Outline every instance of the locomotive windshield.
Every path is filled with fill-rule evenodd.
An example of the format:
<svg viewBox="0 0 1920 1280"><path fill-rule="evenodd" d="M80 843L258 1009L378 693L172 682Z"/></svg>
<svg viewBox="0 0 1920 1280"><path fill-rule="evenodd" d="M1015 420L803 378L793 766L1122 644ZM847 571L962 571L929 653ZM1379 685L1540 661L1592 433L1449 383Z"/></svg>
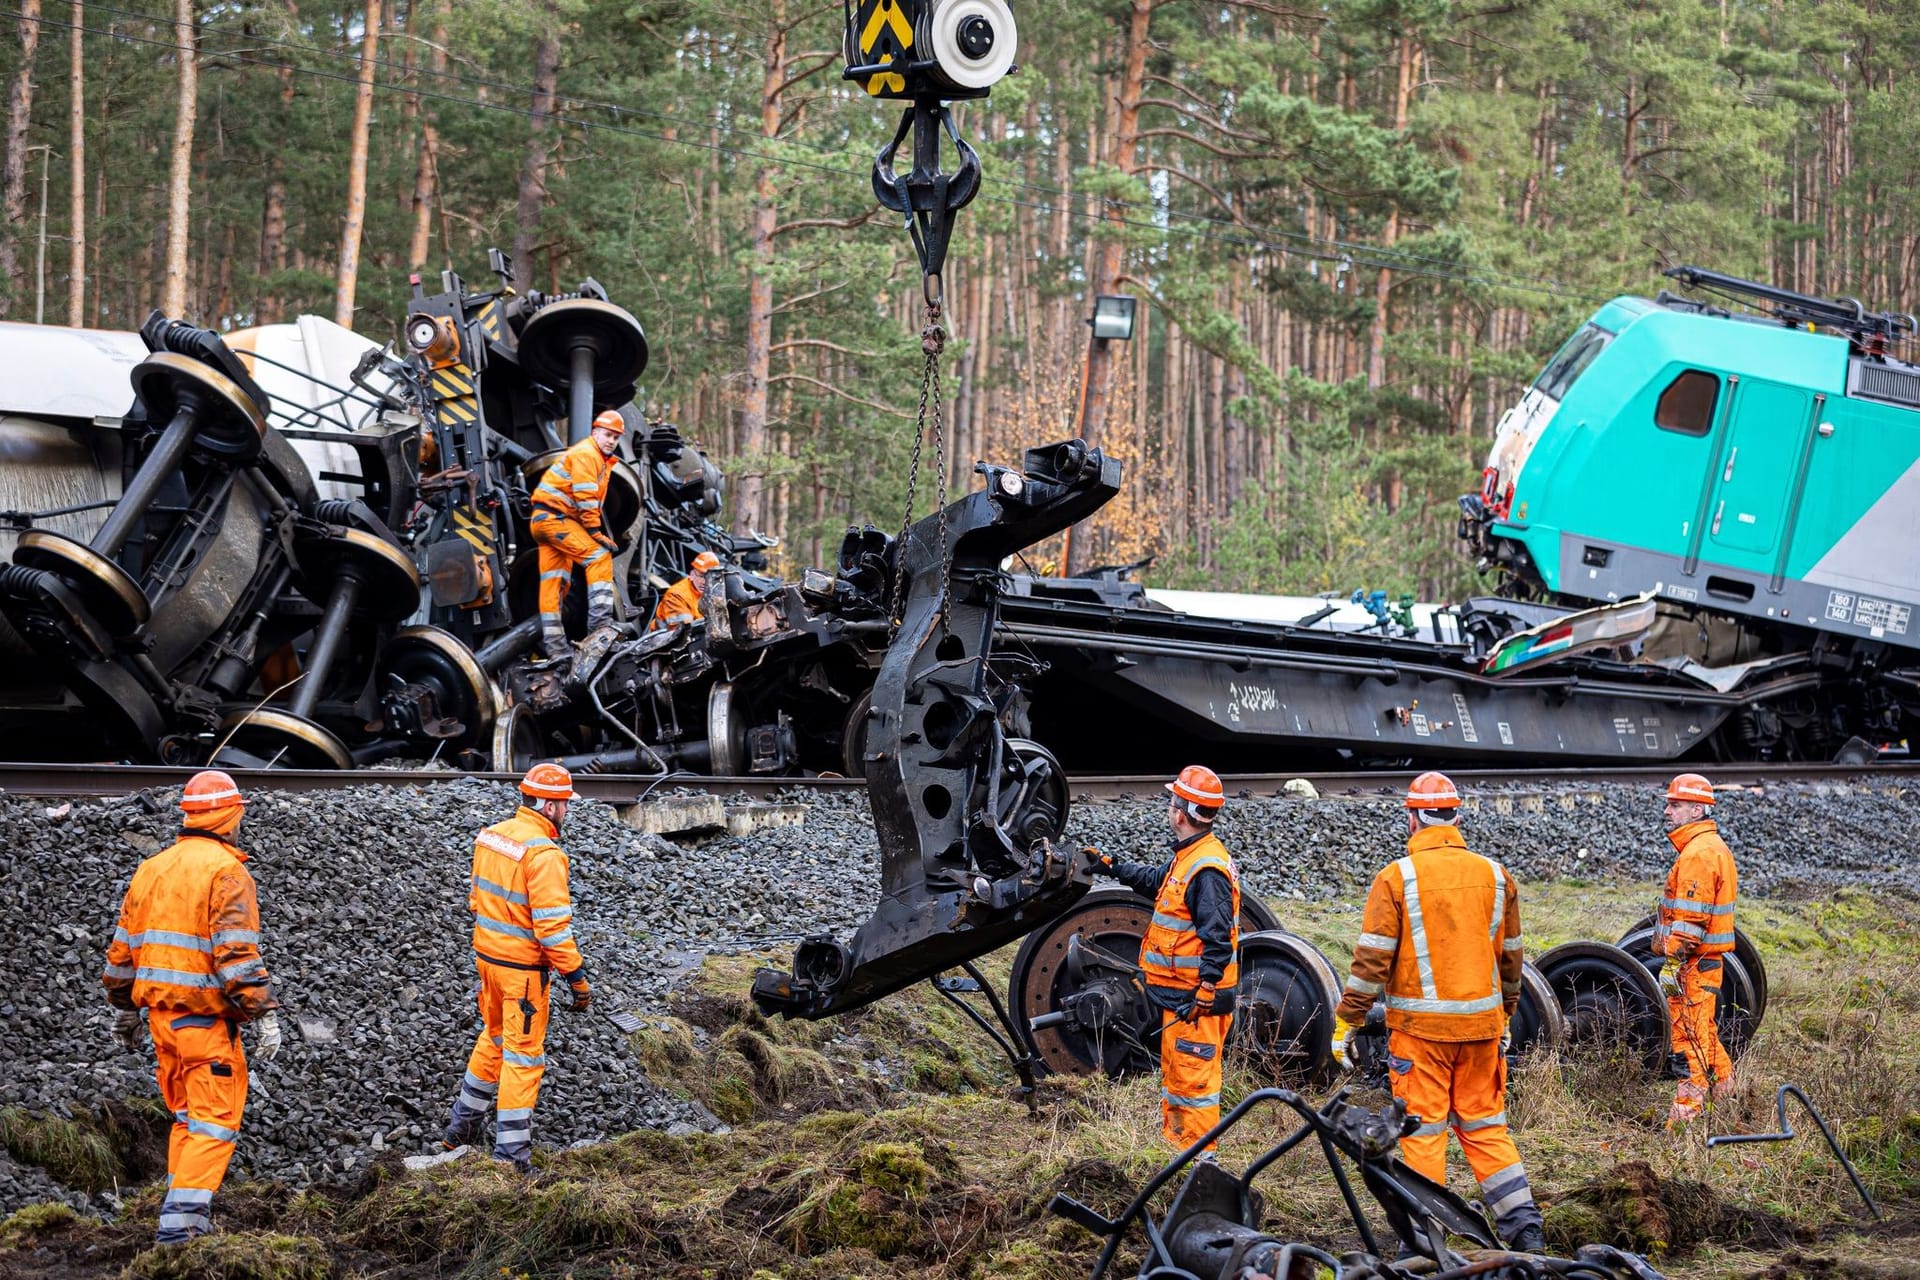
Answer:
<svg viewBox="0 0 1920 1280"><path fill-rule="evenodd" d="M1536 390L1556 402L1562 400L1573 384L1615 335L1589 322L1575 333L1556 353L1534 384Z"/></svg>

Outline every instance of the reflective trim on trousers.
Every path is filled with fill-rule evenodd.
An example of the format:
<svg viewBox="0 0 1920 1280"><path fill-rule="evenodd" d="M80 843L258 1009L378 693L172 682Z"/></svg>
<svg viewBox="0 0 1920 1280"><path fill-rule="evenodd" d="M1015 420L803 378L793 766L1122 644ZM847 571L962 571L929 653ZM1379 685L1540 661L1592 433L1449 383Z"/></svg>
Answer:
<svg viewBox="0 0 1920 1280"><path fill-rule="evenodd" d="M226 1142L236 1142L239 1135L238 1131L207 1121L189 1117L185 1123L189 1133Z"/></svg>
<svg viewBox="0 0 1920 1280"><path fill-rule="evenodd" d="M1389 992L1385 997L1389 1009L1410 1012L1466 1015L1489 1011L1502 1007L1503 997L1497 993L1471 1000L1450 1000L1397 996Z"/></svg>
<svg viewBox="0 0 1920 1280"><path fill-rule="evenodd" d="M1220 1096L1218 1092L1192 1097L1180 1096L1163 1087L1162 1094L1165 1101L1177 1107L1195 1109L1220 1106Z"/></svg>
<svg viewBox="0 0 1920 1280"><path fill-rule="evenodd" d="M1417 1138L1422 1137L1429 1137L1446 1133L1450 1126L1446 1121L1431 1123L1424 1123L1417 1128L1412 1136Z"/></svg>
<svg viewBox="0 0 1920 1280"><path fill-rule="evenodd" d="M1403 896L1407 912L1408 927L1414 946L1419 977L1424 998L1432 999L1438 996L1418 888L1416 871L1412 858L1408 856L1397 861L1403 875Z"/></svg>
<svg viewBox="0 0 1920 1280"><path fill-rule="evenodd" d="M1456 1115L1451 1118L1454 1127L1463 1133L1474 1132L1494 1127L1508 1125L1507 1113L1503 1110L1492 1116L1464 1121Z"/></svg>
<svg viewBox="0 0 1920 1280"><path fill-rule="evenodd" d="M514 1051L503 1051L504 1061L518 1066L533 1067L537 1066L544 1067L548 1061L544 1053L533 1056L521 1054Z"/></svg>
<svg viewBox="0 0 1920 1280"><path fill-rule="evenodd" d="M1533 1198L1523 1163L1517 1163L1490 1176L1479 1184L1489 1212L1498 1220L1506 1217L1522 1207L1533 1204Z"/></svg>

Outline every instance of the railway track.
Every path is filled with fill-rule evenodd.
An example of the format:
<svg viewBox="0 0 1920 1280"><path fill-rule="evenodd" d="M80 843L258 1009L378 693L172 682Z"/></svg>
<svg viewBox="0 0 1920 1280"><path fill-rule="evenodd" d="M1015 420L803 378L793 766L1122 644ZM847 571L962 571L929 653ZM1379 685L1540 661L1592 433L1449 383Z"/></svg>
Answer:
<svg viewBox="0 0 1920 1280"><path fill-rule="evenodd" d="M196 770L183 767L80 763L0 763L0 793L42 797L117 797L182 785ZM690 774L649 775L577 774L575 788L587 799L627 804L657 793L684 790L769 801L796 788L838 791L865 788L865 780L840 777L713 777ZM517 782L519 774L417 769L231 771L244 789L296 792L324 791L356 786L404 787L457 784L470 779L506 783ZM1902 759L1869 765L1743 764L1708 767L1717 786L1740 786L1813 782L1900 785L1920 780L1920 761ZM1413 770L1360 771L1224 775L1227 792L1233 799L1281 795L1290 779L1305 779L1321 797L1376 798L1401 794ZM1448 770L1466 788L1560 788L1607 784L1663 785L1679 765L1649 767ZM1072 778L1074 799L1089 802L1160 799L1164 777L1105 775Z"/></svg>

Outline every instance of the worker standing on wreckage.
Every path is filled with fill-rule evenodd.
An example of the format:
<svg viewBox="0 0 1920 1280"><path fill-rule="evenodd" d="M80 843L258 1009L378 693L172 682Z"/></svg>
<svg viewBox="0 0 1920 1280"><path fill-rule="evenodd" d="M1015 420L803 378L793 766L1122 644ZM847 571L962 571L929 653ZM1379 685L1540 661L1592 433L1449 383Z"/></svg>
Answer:
<svg viewBox="0 0 1920 1280"><path fill-rule="evenodd" d="M1668 1005L1674 1047L1684 1055L1689 1073L1669 1111L1668 1128L1679 1128L1698 1117L1706 1100L1722 1096L1731 1088L1732 1062L1717 1033L1717 1002L1724 972L1721 957L1734 948L1737 867L1710 814L1716 797L1711 783L1700 774L1688 773L1675 777L1666 789L1664 814L1669 839L1678 855L1668 874L1657 917L1655 947L1664 960L1659 980Z"/></svg>
<svg viewBox="0 0 1920 1280"><path fill-rule="evenodd" d="M1147 996L1162 1013L1160 1048L1163 1135L1177 1149L1185 1150L1219 1121L1224 1046L1231 1023L1237 981L1241 891L1237 870L1228 851L1211 829L1225 799L1219 776L1204 766L1190 765L1166 786L1171 795L1168 818L1174 834L1173 856L1165 862L1150 864L1118 861L1094 848L1088 850L1101 871L1154 900L1154 914L1142 944L1140 959Z"/></svg>
<svg viewBox="0 0 1920 1280"><path fill-rule="evenodd" d="M1457 826L1461 796L1447 775L1429 771L1414 779L1406 796L1408 853L1375 875L1369 894L1345 992L1337 1008L1332 1042L1337 1061L1349 1065L1348 1041L1378 999L1385 995L1391 1089L1422 1124L1401 1142L1402 1158L1413 1171L1444 1185L1448 1130L1458 1135L1501 1238L1514 1250L1537 1252L1544 1248L1542 1219L1507 1124L1505 1050L1510 1042L1509 1020L1521 993L1523 951L1517 886L1503 865L1467 850Z"/></svg>
<svg viewBox="0 0 1920 1280"><path fill-rule="evenodd" d="M532 1173L532 1119L546 1065L545 1040L550 1010L549 987L555 973L571 987L570 1012L588 1011L591 993L583 958L573 934L568 857L556 840L576 794L569 771L555 763L534 764L521 781L522 803L514 816L482 831L475 841L469 903L474 916L472 941L481 984L479 996L480 1025L443 1139L446 1149L456 1149L479 1139L488 1111L495 1111L494 1158L525 1174Z"/></svg>
<svg viewBox="0 0 1920 1280"><path fill-rule="evenodd" d="M259 949L260 922L254 881L245 866L248 855L233 842L246 806L233 778L223 771L202 771L189 780L180 799L183 826L175 843L139 864L123 899L102 980L115 1009L114 1034L130 1050L138 1047L143 1009L154 1046L159 1089L174 1118L168 1145L168 1179L155 1239L161 1244L182 1243L212 1230L210 1206L230 1163L246 1103L249 1069L238 1031L243 1021L258 1027L255 1053L260 1062L274 1059L283 1044L275 1000Z"/></svg>
<svg viewBox="0 0 1920 1280"><path fill-rule="evenodd" d="M584 566L587 585L587 634L613 624L616 588L613 561L616 542L603 530L603 506L613 469L615 453L626 426L620 413L608 409L595 416L588 438L571 446L545 473L531 497L530 531L538 549L538 595L543 653L550 660L570 655L561 609L576 566Z"/></svg>

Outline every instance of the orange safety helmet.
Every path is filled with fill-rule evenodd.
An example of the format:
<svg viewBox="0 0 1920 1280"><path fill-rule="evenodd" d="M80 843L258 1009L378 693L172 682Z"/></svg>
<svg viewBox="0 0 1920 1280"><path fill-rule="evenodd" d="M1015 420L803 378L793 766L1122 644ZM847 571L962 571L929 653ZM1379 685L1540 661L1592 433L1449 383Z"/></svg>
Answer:
<svg viewBox="0 0 1920 1280"><path fill-rule="evenodd" d="M1428 771L1416 777L1411 783L1405 798L1405 808L1412 810L1437 810L1456 809L1461 806L1461 798L1452 780L1444 774L1436 771Z"/></svg>
<svg viewBox="0 0 1920 1280"><path fill-rule="evenodd" d="M556 763L544 762L533 765L525 775L520 785L521 794L534 799L543 800L573 801L581 798L573 789L571 774L566 768Z"/></svg>
<svg viewBox="0 0 1920 1280"><path fill-rule="evenodd" d="M1710 806L1716 802L1713 785L1704 776L1694 773L1684 773L1673 778L1666 789L1665 800L1698 803Z"/></svg>
<svg viewBox="0 0 1920 1280"><path fill-rule="evenodd" d="M591 425L595 429L608 429L613 431L618 435L624 435L626 425L623 417L618 411L609 409L601 412L594 418Z"/></svg>
<svg viewBox="0 0 1920 1280"><path fill-rule="evenodd" d="M1225 797L1221 780L1213 770L1201 765L1189 765L1182 769L1174 781L1166 785L1167 790L1190 806L1215 809L1223 806Z"/></svg>
<svg viewBox="0 0 1920 1280"><path fill-rule="evenodd" d="M697 555L693 561L691 567L692 572L704 573L712 571L720 566L720 559L715 553L709 550L704 550Z"/></svg>
<svg viewBox="0 0 1920 1280"><path fill-rule="evenodd" d="M230 775L223 771L209 770L197 773L186 784L179 803L181 811L188 814L206 813L233 806L244 806L245 802L237 785Z"/></svg>

